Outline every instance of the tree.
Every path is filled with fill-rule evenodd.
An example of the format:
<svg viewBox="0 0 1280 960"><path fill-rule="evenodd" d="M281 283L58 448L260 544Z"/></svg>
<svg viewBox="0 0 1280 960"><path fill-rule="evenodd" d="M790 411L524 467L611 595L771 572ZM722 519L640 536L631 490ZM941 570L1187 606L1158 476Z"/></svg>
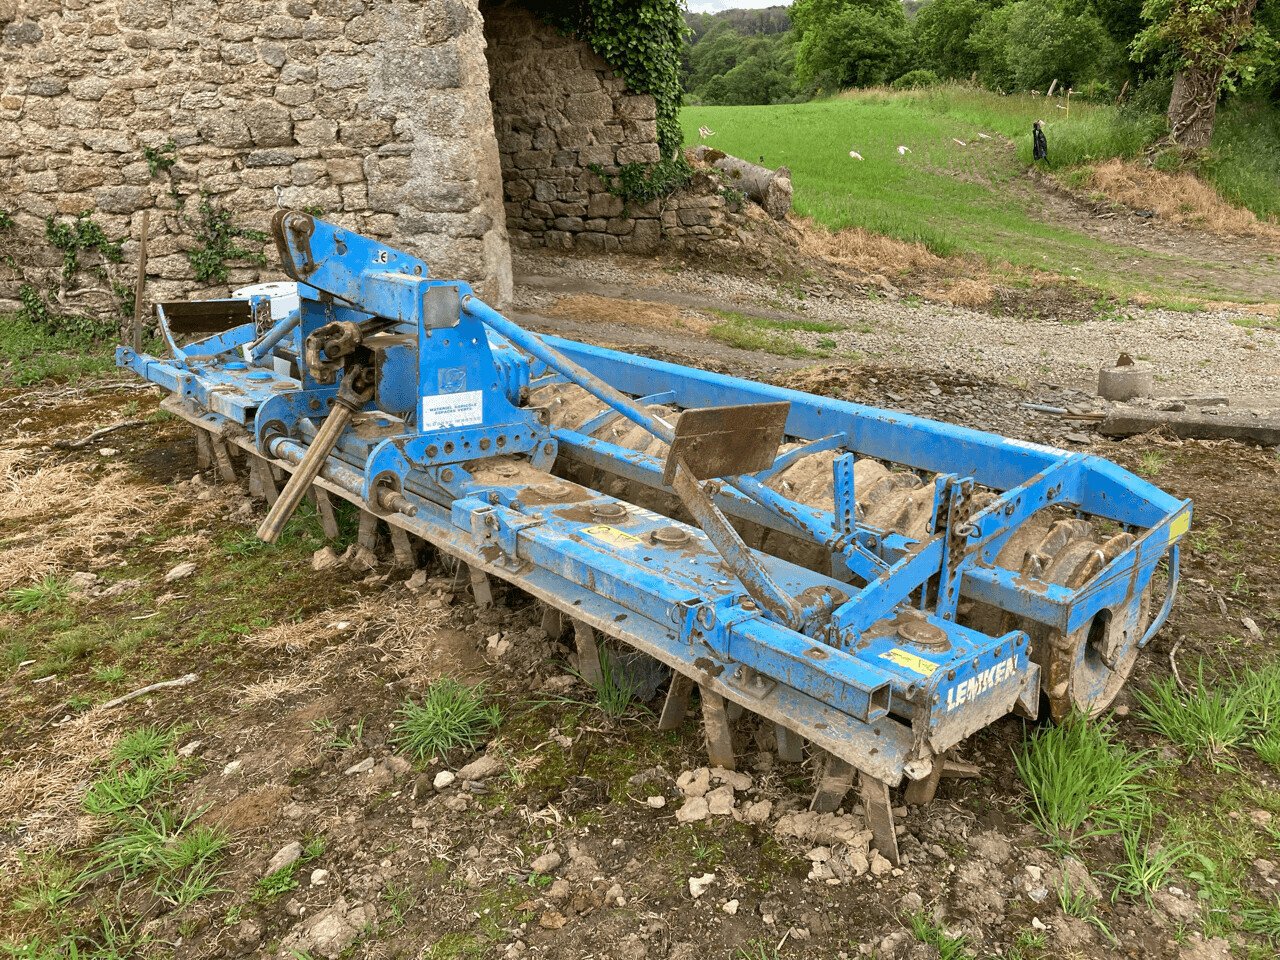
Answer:
<svg viewBox="0 0 1280 960"><path fill-rule="evenodd" d="M796 75L801 82L836 88L882 84L899 75L908 58L911 41L910 31L900 0L796 0L790 11L797 42Z"/></svg>
<svg viewBox="0 0 1280 960"><path fill-rule="evenodd" d="M978 58L967 42L988 7L977 0L931 0L916 13L912 26L918 62L943 77L966 78L978 69Z"/></svg>
<svg viewBox="0 0 1280 960"><path fill-rule="evenodd" d="M989 87L1000 89L1013 85L1013 75L1009 65L1009 58L1007 54L1009 21L1017 5L1013 4L989 9L984 13L967 39L966 46L973 58L983 83Z"/></svg>
<svg viewBox="0 0 1280 960"><path fill-rule="evenodd" d="M713 77L699 90L700 99L707 104L734 105L767 104L791 100L794 96L794 48L779 37L759 37L749 42L746 53L735 66L722 75Z"/></svg>
<svg viewBox="0 0 1280 960"><path fill-rule="evenodd" d="M1104 70L1109 61L1116 59L1116 49L1097 17L1085 7L1056 0L1022 0L1012 6L1007 23L1006 59L1015 87L1045 90L1055 78L1068 87L1082 85L1085 81L1097 78Z"/></svg>
<svg viewBox="0 0 1280 960"><path fill-rule="evenodd" d="M1260 0L1145 0L1142 15L1148 25L1134 42L1134 57L1141 59L1170 51L1175 76L1168 110L1169 140L1191 153L1206 149L1212 135L1219 96L1225 88L1233 88L1237 81L1253 82L1258 72L1274 65L1277 45L1261 18L1254 18Z"/></svg>

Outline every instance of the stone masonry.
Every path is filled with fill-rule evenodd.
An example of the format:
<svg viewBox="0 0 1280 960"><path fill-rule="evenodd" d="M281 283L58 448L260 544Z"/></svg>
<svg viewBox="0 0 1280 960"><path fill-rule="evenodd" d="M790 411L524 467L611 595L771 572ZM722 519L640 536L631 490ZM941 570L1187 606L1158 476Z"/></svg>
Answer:
<svg viewBox="0 0 1280 960"><path fill-rule="evenodd" d="M143 210L150 210L148 301L225 295L231 287L280 276L271 244L234 240L267 258L263 267L244 257L226 260L227 283L198 282L188 255L208 245L200 227L202 202L229 214L237 227L266 231L277 208L303 209L416 253L428 261L434 275L469 279L489 301L502 306L512 291L509 241L587 252L652 252L662 244L732 253L742 235L713 178L704 176L676 196L626 209L590 167L615 175L622 165L658 160L654 100L634 93L587 44L562 34L508 0L0 0L0 213L13 215L14 225L0 232L0 309L9 308L23 283L42 289L62 312L109 314L121 298L95 276L58 280L61 255L45 238L46 218L68 221L87 210L110 240L124 240L124 263L107 268L119 291L131 288Z"/></svg>
<svg viewBox="0 0 1280 960"><path fill-rule="evenodd" d="M492 129L488 67L477 0L0 0L0 209L12 214L26 257L0 278L0 297L14 297L17 285L59 257L43 243L45 217L91 212L110 238L127 238L124 269L130 274L143 208L151 209L149 300L226 293L196 284L185 252L197 245L192 225L202 192L241 226L265 231L276 208L306 209L424 256L436 275L469 278L491 301L504 302L511 293L510 253L502 202L499 157ZM263 248L270 262L263 268L231 262L230 287L279 274L273 251ZM172 142L174 164L152 175L143 152Z"/></svg>
<svg viewBox="0 0 1280 960"><path fill-rule="evenodd" d="M591 48L545 24L517 4L509 1L482 6L488 50L495 128L502 161L508 227L513 239L521 244L593 251L628 249L646 253L656 248L662 236L657 206L628 210L624 218L622 200L610 194L591 166L615 175L622 164L655 162L660 158L653 97L628 92L622 79Z"/></svg>

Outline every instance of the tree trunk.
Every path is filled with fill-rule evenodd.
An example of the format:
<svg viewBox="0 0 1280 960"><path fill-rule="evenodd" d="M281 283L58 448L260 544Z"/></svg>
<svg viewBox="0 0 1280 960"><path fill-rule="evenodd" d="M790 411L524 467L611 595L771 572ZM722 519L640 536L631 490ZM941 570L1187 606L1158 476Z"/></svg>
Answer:
<svg viewBox="0 0 1280 960"><path fill-rule="evenodd" d="M1219 87L1221 82L1221 72L1209 73L1195 67L1186 67L1176 72L1168 113L1171 139L1185 150L1198 152L1207 148L1214 128Z"/></svg>
<svg viewBox="0 0 1280 960"><path fill-rule="evenodd" d="M792 186L790 169L784 166L774 170L725 154L721 151L703 145L695 149L695 157L707 161L727 174L732 185L764 208L769 215L776 219L783 219L792 207Z"/></svg>

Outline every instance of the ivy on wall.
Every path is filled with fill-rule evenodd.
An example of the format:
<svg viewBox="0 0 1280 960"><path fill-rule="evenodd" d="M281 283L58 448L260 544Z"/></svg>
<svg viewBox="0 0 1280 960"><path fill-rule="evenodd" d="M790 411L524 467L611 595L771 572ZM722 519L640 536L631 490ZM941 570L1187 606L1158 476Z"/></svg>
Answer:
<svg viewBox="0 0 1280 960"><path fill-rule="evenodd" d="M619 73L633 92L652 94L656 103L658 143L664 157L670 157L680 150L682 143L678 114L681 103L680 56L686 29L680 0L572 0L566 3L553 3L548 0L528 0L528 7L545 21L587 43Z"/></svg>

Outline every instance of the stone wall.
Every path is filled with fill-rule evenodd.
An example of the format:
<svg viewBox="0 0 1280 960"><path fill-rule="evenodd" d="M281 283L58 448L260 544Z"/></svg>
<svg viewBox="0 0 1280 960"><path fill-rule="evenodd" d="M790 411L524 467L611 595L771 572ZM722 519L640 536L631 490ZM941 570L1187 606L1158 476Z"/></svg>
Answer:
<svg viewBox="0 0 1280 960"><path fill-rule="evenodd" d="M488 50L495 129L502 163L508 228L514 242L588 251L652 251L662 238L658 205L629 209L623 218L623 205L589 169L595 164L611 175L627 163L650 163L660 159L653 97L628 92L622 79L585 43L563 35L511 1L482 4Z"/></svg>
<svg viewBox="0 0 1280 960"><path fill-rule="evenodd" d="M420 254L438 275L470 278L490 301L505 302L511 291L510 254L502 203L499 158L493 133L483 29L477 0L0 0L0 209L13 215L7 246L24 254L0 274L0 297L14 297L17 286L49 274L61 258L44 240L45 220L90 210L109 238L128 238L119 274L130 281L142 210L151 207L149 300L224 293L231 286L279 275L273 250L252 242L269 257L265 268L233 259L227 285L197 284L187 253L201 246L197 213L201 192L242 227L266 230L276 208L307 209ZM172 142L172 153L152 154L171 168L150 170L144 149L160 150ZM72 291L64 308L83 309Z"/></svg>

